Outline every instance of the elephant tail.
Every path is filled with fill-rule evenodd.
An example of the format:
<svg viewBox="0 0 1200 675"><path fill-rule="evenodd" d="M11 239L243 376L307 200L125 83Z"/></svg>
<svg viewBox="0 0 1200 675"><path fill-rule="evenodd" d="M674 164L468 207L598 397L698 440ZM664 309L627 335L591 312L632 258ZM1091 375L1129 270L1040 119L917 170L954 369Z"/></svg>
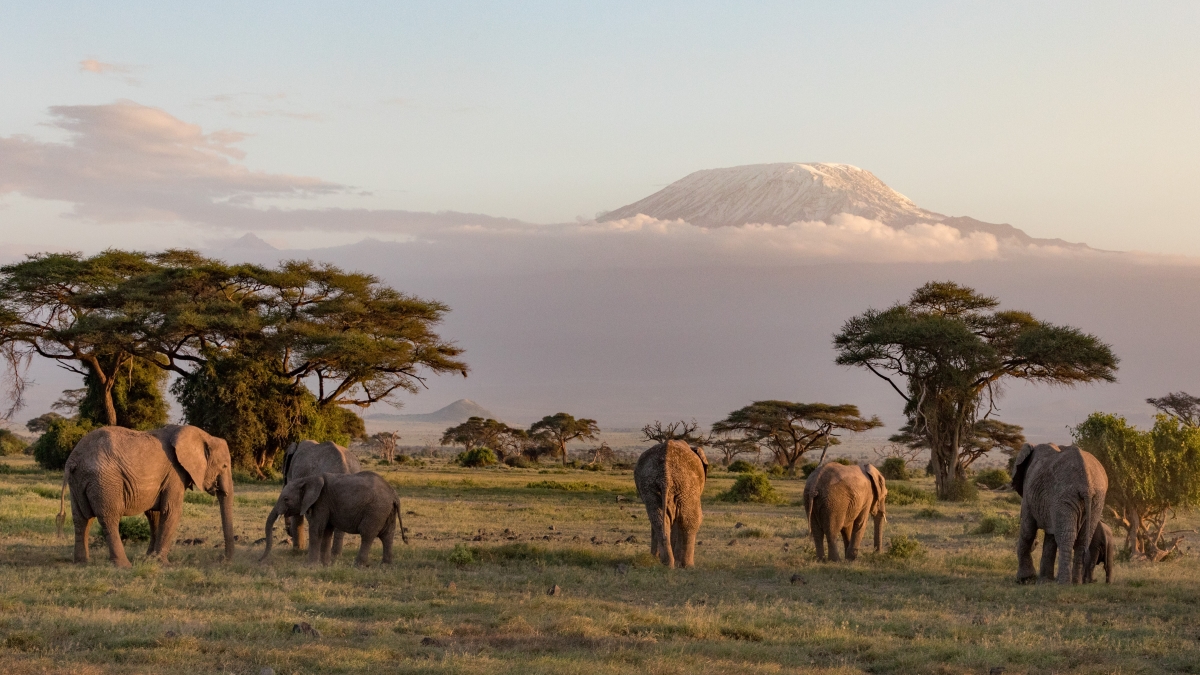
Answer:
<svg viewBox="0 0 1200 675"><path fill-rule="evenodd" d="M662 541L660 545L670 561L673 560L671 544L671 521L669 508L671 496L670 469L668 458L669 454L664 454L662 492L660 506L660 529Z"/></svg>
<svg viewBox="0 0 1200 675"><path fill-rule="evenodd" d="M56 533L59 538L64 537L65 511L65 493L67 489L69 476L71 471L70 464L64 470L63 482L61 487L60 496L60 510L56 517Z"/></svg>
<svg viewBox="0 0 1200 675"><path fill-rule="evenodd" d="M393 504L393 514L398 523L402 542L407 545L409 543L403 523L402 514L402 510L400 501L397 497Z"/></svg>

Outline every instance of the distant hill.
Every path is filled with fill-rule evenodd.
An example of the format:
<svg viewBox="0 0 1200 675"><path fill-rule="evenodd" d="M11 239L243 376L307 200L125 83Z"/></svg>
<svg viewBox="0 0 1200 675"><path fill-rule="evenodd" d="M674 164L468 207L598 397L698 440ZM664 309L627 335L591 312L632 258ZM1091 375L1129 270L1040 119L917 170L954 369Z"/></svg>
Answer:
<svg viewBox="0 0 1200 675"><path fill-rule="evenodd" d="M465 421L473 416L488 418L496 418L495 414L489 411L473 401L466 399L460 399L434 412L425 414L372 414L367 417L374 420L426 423L436 423L457 424Z"/></svg>

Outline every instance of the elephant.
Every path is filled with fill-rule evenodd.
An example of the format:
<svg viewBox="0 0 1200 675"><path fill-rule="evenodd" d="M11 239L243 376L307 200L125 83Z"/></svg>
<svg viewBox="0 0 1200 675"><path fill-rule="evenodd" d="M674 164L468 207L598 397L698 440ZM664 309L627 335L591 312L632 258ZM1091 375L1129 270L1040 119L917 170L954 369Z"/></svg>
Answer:
<svg viewBox="0 0 1200 675"><path fill-rule="evenodd" d="M667 567L693 567L697 534L703 518L701 500L709 465L703 449L679 440L669 440L654 446L642 454L635 467L634 476L638 495L645 504L651 527L651 552Z"/></svg>
<svg viewBox="0 0 1200 675"><path fill-rule="evenodd" d="M282 490L275 506L268 516L265 527L266 545L261 561L266 561L272 550L274 524L279 516L306 515L309 521L309 562L329 565L332 561L331 549L335 531L361 535L361 544L355 564L361 567L367 566L369 551L374 539L380 538L383 548L383 563L392 562L392 548L396 525L399 520L401 539L408 544L403 525L399 498L393 487L377 474L370 471L350 474L326 473L291 481Z"/></svg>
<svg viewBox="0 0 1200 675"><path fill-rule="evenodd" d="M286 486L289 482L310 476L331 473L352 474L362 470L359 460L347 449L332 442L319 443L311 440L304 440L290 445L286 452L283 465L283 485ZM285 517L287 533L291 539L294 551L299 551L305 547L306 534L303 528L304 520L303 515ZM338 530L334 536L331 554L336 558L340 553L343 546L344 533Z"/></svg>
<svg viewBox="0 0 1200 675"><path fill-rule="evenodd" d="M1093 534L1083 574L1083 583L1094 583L1094 570L1098 564L1103 564L1105 568L1105 583L1112 583L1116 552L1116 544L1112 530L1106 523L1101 522Z"/></svg>
<svg viewBox="0 0 1200 675"><path fill-rule="evenodd" d="M1082 582L1086 556L1093 536L1099 526L1108 487L1108 478L1103 468L1093 455L1074 446L1060 447L1054 444L1024 445L1019 451L1014 461L1013 488L1021 497L1020 527L1017 545L1018 581L1024 583L1054 580L1056 554L1063 553L1056 576L1059 584ZM1039 573L1035 574L1031 552L1039 528L1045 532Z"/></svg>
<svg viewBox="0 0 1200 675"><path fill-rule="evenodd" d="M226 560L232 559L235 548L232 517L233 485L230 453L225 441L191 425L169 425L149 432L110 426L91 431L80 440L69 456L65 465L57 527L61 537L65 516L65 494L69 484L75 535L74 562L86 564L89 560L87 535L93 518L100 520L112 562L118 567L131 567L118 532L121 517L144 513L149 521L151 534L147 556L166 562L182 512L185 490L193 487L217 496L220 508Z"/></svg>
<svg viewBox="0 0 1200 675"><path fill-rule="evenodd" d="M826 541L830 560L836 562L840 560L834 536L840 532L847 560L856 560L868 517L874 519L874 551L881 552L886 510L887 487L885 477L872 465L851 466L832 462L822 466L812 472L805 483L804 504L818 560L824 561Z"/></svg>

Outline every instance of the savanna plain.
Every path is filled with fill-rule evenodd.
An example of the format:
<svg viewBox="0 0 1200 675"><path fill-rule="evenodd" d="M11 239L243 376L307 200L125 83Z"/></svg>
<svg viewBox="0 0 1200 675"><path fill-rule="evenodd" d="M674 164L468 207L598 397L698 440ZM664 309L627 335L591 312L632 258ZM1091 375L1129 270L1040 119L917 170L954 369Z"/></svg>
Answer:
<svg viewBox="0 0 1200 675"><path fill-rule="evenodd" d="M1200 566L1187 551L1161 563L1121 562L1112 585L1017 585L1014 546L1019 503L1013 493L981 491L975 503L933 503L931 480L891 481L884 552L873 553L868 532L858 561L817 563L801 503L803 480L771 479L786 505L728 503L716 499L737 476L714 467L704 491L704 520L694 570L665 570L648 552L649 527L629 470L590 471L557 467L465 469L434 458L398 465L367 464L399 489L410 544L397 543L394 564L382 566L377 542L368 569L351 566L359 537L347 535L346 550L331 567L312 566L284 545L260 564L264 521L278 494L278 483L237 483L235 513L239 546L233 562L221 563L219 515L209 496L190 492L169 565L144 560L145 542L127 542L133 570L114 569L93 525L92 563L71 564L71 538L54 535L62 473L45 471L23 457L5 459L0 467L0 531L5 541L0 569L0 673L259 673L266 667L277 673L725 673L1125 673L1200 672ZM1195 529L1200 519L1185 513L1172 528Z"/></svg>

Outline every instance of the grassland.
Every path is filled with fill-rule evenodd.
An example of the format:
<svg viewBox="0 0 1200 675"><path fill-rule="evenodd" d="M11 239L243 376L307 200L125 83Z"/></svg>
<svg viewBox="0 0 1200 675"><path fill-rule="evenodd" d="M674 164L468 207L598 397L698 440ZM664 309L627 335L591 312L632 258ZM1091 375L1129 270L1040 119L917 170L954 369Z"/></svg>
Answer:
<svg viewBox="0 0 1200 675"><path fill-rule="evenodd" d="M932 505L919 499L890 507L888 534L916 538L921 550L909 559L868 553L852 564L817 564L799 501L801 481L774 481L791 505L738 505L711 500L731 484L734 476L716 470L709 481L696 570L664 570L648 556L648 525L628 471L593 472L555 469L458 469L434 460L419 468L376 468L401 491L411 545L398 544L395 564L381 567L376 545L370 569L354 569L347 553L330 568L312 567L282 546L267 564L260 564L262 524L280 487L268 484L238 484L236 516L240 547L234 562L220 563L218 510L201 498L188 502L178 540L205 538L201 545L176 545L169 566L143 560L144 543L130 544L133 570L114 570L98 544L88 567L70 564L70 540L54 537L59 476L10 457L0 479L0 673L258 673L267 666L278 673L750 673L817 672L986 673L999 666L1007 673L1200 673L1200 565L1189 555L1158 564L1121 563L1114 583L1072 587L1016 585L1012 536L1005 524L1019 509L1004 494L985 493L974 505ZM320 634L292 632L304 622ZM1175 527L1197 527L1192 517Z"/></svg>

